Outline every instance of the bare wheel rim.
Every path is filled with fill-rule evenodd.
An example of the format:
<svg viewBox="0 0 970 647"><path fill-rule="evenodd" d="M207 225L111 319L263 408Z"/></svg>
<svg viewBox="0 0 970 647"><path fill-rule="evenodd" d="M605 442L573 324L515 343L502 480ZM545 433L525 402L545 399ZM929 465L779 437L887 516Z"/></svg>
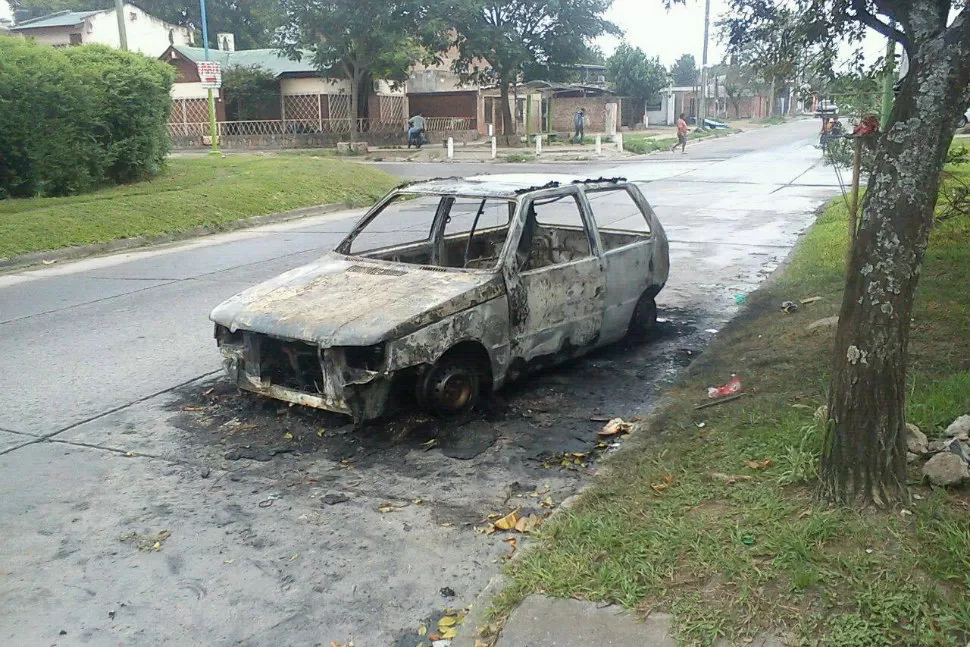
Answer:
<svg viewBox="0 0 970 647"><path fill-rule="evenodd" d="M459 411L468 405L473 398L475 385L472 376L464 372L450 371L440 377L433 386L433 399L438 408L448 411Z"/></svg>

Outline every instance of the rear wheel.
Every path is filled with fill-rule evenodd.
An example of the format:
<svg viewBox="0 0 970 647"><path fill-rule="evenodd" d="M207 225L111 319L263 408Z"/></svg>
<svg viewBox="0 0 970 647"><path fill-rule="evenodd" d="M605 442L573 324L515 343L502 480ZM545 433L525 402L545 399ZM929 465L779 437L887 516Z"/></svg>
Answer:
<svg viewBox="0 0 970 647"><path fill-rule="evenodd" d="M656 327L657 319L657 308L655 298L648 293L644 293L638 301L633 314L628 331L631 336L638 339L646 338Z"/></svg>
<svg viewBox="0 0 970 647"><path fill-rule="evenodd" d="M419 381L418 394L421 405L430 412L441 417L453 417L468 413L478 405L481 399L483 376L483 371L475 360L457 355L452 357L445 356L434 365Z"/></svg>
<svg viewBox="0 0 970 647"><path fill-rule="evenodd" d="M968 116L965 115L961 116L958 122L958 128L963 128L967 125L968 121L967 117Z"/></svg>

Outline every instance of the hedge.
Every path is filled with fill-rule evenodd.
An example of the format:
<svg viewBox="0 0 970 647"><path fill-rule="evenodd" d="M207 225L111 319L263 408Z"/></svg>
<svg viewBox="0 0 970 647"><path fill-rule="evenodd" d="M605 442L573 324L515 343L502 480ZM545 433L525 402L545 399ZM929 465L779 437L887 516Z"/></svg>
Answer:
<svg viewBox="0 0 970 647"><path fill-rule="evenodd" d="M58 49L15 38L0 37L0 197L56 196L86 192L101 186L147 179L160 169L170 146L166 126L171 106L170 90L176 74L170 66L137 53L123 52L96 45Z"/></svg>

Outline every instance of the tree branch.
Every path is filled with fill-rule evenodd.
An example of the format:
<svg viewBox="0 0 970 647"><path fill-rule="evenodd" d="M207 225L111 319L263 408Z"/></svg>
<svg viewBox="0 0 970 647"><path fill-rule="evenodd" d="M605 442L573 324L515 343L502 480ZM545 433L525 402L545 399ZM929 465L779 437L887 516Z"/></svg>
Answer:
<svg viewBox="0 0 970 647"><path fill-rule="evenodd" d="M904 33L888 24L881 21L873 14L869 12L866 8L864 0L852 0L851 4L855 14L852 18L876 31L881 34L901 44L906 50L908 55L912 55L910 40Z"/></svg>

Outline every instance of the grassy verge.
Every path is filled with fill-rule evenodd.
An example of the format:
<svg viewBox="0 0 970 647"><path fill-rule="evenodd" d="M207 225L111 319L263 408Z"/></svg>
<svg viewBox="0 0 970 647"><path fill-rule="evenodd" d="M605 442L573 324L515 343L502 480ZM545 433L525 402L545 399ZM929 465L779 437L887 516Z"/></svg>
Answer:
<svg viewBox="0 0 970 647"><path fill-rule="evenodd" d="M653 137L645 135L624 134L623 141L624 150L637 154L646 154L663 150L670 150L678 141L676 137ZM690 132L688 136L689 141L707 138L724 137L737 131L733 129L711 129L703 131L695 130Z"/></svg>
<svg viewBox="0 0 970 647"><path fill-rule="evenodd" d="M631 437L630 446L613 457L606 474L582 495L579 504L544 527L537 546L509 569L511 585L494 604L499 617L529 593L616 603L646 613L655 610L672 611L680 644L711 645L722 637L735 646L764 630L788 635L791 644L839 647L896 646L964 646L970 639L970 490L943 491L920 484L917 466L912 468L914 503L907 512L861 512L827 507L812 501L820 440L813 413L824 401L833 330L806 330L811 322L837 313L842 289L847 232L845 207L840 200L824 211L779 279L750 296L745 311L729 325L671 393L671 403L647 432ZM922 275L911 338L909 418L933 438L956 416L970 412L970 296L966 282L970 272L970 216L942 220L933 232ZM705 387L725 383L734 372L743 378L746 397L703 411L694 407L705 400ZM780 302L818 296L823 299L789 315L778 310ZM970 177L970 165L957 172Z"/></svg>
<svg viewBox="0 0 970 647"><path fill-rule="evenodd" d="M65 198L40 198L0 201L0 258L31 252L105 242L124 238L185 232L201 226L217 229L239 219L319 204L336 203L359 205L371 203L397 182L393 177L370 167L311 156L282 154L267 156L243 155L171 159L165 171L153 180Z"/></svg>

